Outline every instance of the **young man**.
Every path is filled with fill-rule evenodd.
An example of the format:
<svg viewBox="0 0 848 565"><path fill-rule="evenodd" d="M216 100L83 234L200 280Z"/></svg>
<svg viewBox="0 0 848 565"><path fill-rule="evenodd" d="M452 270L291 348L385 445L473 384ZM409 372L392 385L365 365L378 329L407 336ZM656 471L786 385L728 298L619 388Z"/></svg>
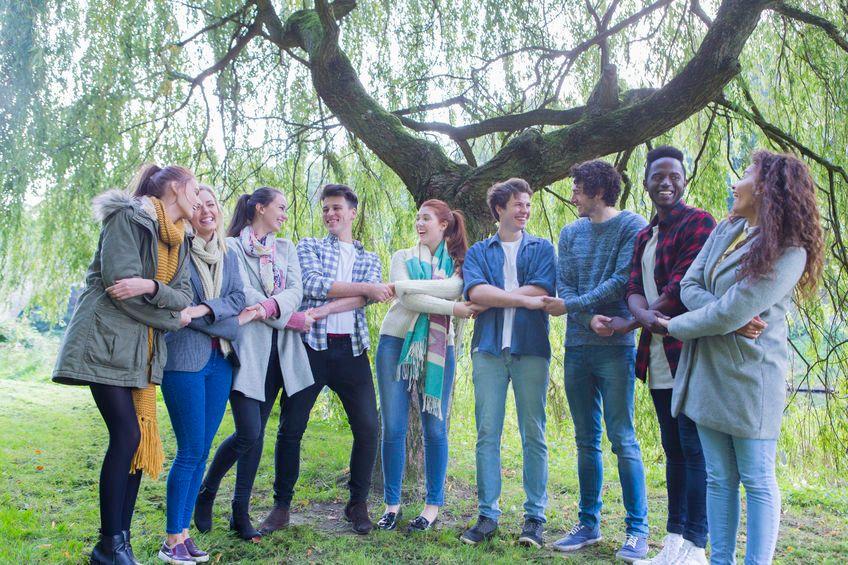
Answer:
<svg viewBox="0 0 848 565"><path fill-rule="evenodd" d="M629 275L635 236L648 223L638 214L614 208L620 192L620 174L609 164L602 161L590 161L573 167L571 172L574 184L572 200L581 218L562 229L559 242L558 297L545 299L547 312L554 315L568 314L565 347L565 390L574 425L578 456L578 476L580 488L579 521L566 536L555 543L554 548L561 551L572 551L601 541L600 522L603 470L601 444L603 415L608 438L617 457L619 474L627 516L625 541L616 556L631 562L646 556L648 531L646 488L643 464L633 425L635 349L633 331L622 328L622 333L614 333L613 316L626 325L629 317L624 292Z"/></svg>
<svg viewBox="0 0 848 565"><path fill-rule="evenodd" d="M476 454L479 517L476 524L461 535L462 542L475 545L495 535L500 510L498 504L501 488L500 444L509 382L513 386L523 453L523 484L526 495L524 524L519 544L542 547L545 517L547 473L546 419L545 413L550 347L548 339L548 318L541 298L555 293L555 255L551 242L524 232L530 216L532 190L525 180L513 178L490 187L487 195L488 205L499 226L496 235L472 245L462 266L466 297L476 304L488 308L477 316L471 345L477 433Z"/></svg>
<svg viewBox="0 0 848 565"><path fill-rule="evenodd" d="M343 512L357 534L367 534L373 528L366 505L378 444L378 422L375 391L368 357L369 337L364 308L367 302L385 301L394 296L391 287L381 283L381 265L376 254L365 251L361 243L352 238L352 225L357 212L358 199L350 187L330 184L324 187L321 196L324 223L329 233L325 238L303 238L297 244L304 289L303 308L308 309L315 321L304 339L314 380L313 385L293 395L282 405L275 454L274 509L259 528L264 534L289 525L289 509L299 472L301 439L308 423L310 412L319 394L325 385L338 395L345 409L354 439L350 459L350 499Z"/></svg>
<svg viewBox="0 0 848 565"><path fill-rule="evenodd" d="M666 457L666 482L668 511L667 532L661 552L651 560L643 560L638 563L695 565L707 563L704 551L707 539L706 492L706 474L704 457L695 423L682 413L677 418L671 417L671 402L674 377L683 343L667 335L667 331L657 323L657 318L674 317L687 311L680 298L680 282L717 223L705 210L688 206L682 201L687 182L682 151L669 146L660 146L648 152L643 185L657 212L648 226L637 235L630 277L626 292L629 308L635 318L633 325L642 327L636 362L636 377L648 382L660 427L662 444Z"/></svg>

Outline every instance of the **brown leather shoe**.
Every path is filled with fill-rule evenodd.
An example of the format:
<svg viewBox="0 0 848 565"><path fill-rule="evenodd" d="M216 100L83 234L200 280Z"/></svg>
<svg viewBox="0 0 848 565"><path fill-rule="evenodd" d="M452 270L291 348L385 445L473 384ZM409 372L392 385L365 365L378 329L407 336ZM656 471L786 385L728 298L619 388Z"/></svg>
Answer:
<svg viewBox="0 0 848 565"><path fill-rule="evenodd" d="M373 528L373 524L368 516L367 504L364 502L350 502L345 506L344 513L345 519L352 523L352 528L356 534L365 535L371 532Z"/></svg>
<svg viewBox="0 0 848 565"><path fill-rule="evenodd" d="M290 519L290 514L289 507L275 506L266 518L262 522L259 527L259 531L264 535L267 535L277 530L285 528L289 525Z"/></svg>

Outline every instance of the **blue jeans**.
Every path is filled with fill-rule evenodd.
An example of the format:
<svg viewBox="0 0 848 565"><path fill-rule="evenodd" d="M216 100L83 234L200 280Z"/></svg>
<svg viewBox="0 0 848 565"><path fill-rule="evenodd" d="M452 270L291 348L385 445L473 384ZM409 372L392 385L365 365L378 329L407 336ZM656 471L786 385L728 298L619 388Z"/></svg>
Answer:
<svg viewBox="0 0 848 565"><path fill-rule="evenodd" d="M222 419L232 383L232 364L224 358L219 349L213 349L205 367L197 372L165 371L161 387L177 442L177 452L168 474L166 490L167 514L166 533L177 534L188 528L201 483L210 447Z"/></svg>
<svg viewBox="0 0 848 565"><path fill-rule="evenodd" d="M382 424L382 439L381 448L384 483L384 500L387 505L400 504L406 451L406 440L411 392L408 391L408 381L395 379L404 339L381 334L376 357L376 368ZM442 506L444 502L444 488L448 459L448 442L446 421L422 410L420 414L424 441L424 455L426 490L425 504ZM447 418L455 370L454 347L450 345L446 350L443 391L441 403L442 415ZM423 405L419 393L419 406Z"/></svg>
<svg viewBox="0 0 848 565"><path fill-rule="evenodd" d="M476 451L477 482L479 514L497 521L501 512L497 503L501 492L501 463L500 452L508 386L512 382L523 454L523 485L526 497L524 505L525 517L545 521L544 513L547 502L546 488L548 476L547 451L545 434L546 420L545 412L549 362L546 358L538 356L512 356L507 348L498 356L479 351L472 354L473 377L477 434Z"/></svg>
<svg viewBox="0 0 848 565"><path fill-rule="evenodd" d="M651 394L655 407L661 433L661 440L666 459L666 481L668 517L666 530L670 533L678 534L698 547L702 548L706 546L708 528L706 509L706 471L703 453L696 425L692 420L682 413L675 417L671 416L671 401L673 389L651 389Z"/></svg>
<svg viewBox="0 0 848 565"><path fill-rule="evenodd" d="M603 430L602 415L613 452L617 456L619 477L626 514L626 532L631 535L648 536L646 484L640 447L636 437L633 423L634 403L634 382L635 348L630 346L566 346L564 370L565 390L575 430L575 436L578 453L578 475L580 492L579 511L579 523L594 530L599 528L602 505L603 467L601 443Z"/></svg>
<svg viewBox="0 0 848 565"><path fill-rule="evenodd" d="M739 487L740 481L745 486L747 505L747 539L745 563L749 565L771 563L775 549L780 521L781 497L775 475L775 460L777 440L752 439L736 437L699 425L698 430L703 448L707 472L707 509L711 547L711 564L718 565L735 563L736 541L740 518L740 500Z"/></svg>

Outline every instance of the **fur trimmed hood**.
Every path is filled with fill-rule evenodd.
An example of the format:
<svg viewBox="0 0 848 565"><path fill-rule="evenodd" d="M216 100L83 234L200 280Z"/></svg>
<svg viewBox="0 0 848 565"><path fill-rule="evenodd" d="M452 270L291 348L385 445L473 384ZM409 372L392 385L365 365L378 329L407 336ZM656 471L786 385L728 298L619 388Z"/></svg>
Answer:
<svg viewBox="0 0 848 565"><path fill-rule="evenodd" d="M138 198L131 195L125 191L116 189L111 189L95 197L92 201L93 212L96 220L102 223L113 214L121 210L129 208L134 211L134 216L141 215L146 216L148 220L156 222L156 213L152 202L149 197L145 196Z"/></svg>

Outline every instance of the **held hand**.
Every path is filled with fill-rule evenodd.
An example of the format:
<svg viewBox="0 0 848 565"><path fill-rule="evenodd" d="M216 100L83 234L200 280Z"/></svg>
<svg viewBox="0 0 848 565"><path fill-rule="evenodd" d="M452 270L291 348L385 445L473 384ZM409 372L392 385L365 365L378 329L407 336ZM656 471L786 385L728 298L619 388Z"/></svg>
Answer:
<svg viewBox="0 0 848 565"><path fill-rule="evenodd" d="M307 310L306 313L309 316L315 321L320 320L325 318L329 315L327 309L324 307L316 307Z"/></svg>
<svg viewBox="0 0 848 565"><path fill-rule="evenodd" d="M670 318L665 317L667 318L658 318L657 320L657 324L662 327L665 331L663 332L668 335L668 330L670 319Z"/></svg>
<svg viewBox="0 0 848 565"><path fill-rule="evenodd" d="M634 320L616 316L610 319L610 322L606 325L617 334L624 334L629 332L638 327L638 323Z"/></svg>
<svg viewBox="0 0 848 565"><path fill-rule="evenodd" d="M156 290L156 284L154 280L136 277L118 280L113 285L106 288L106 292L114 299L119 300L126 300L135 297L147 294L154 294Z"/></svg>
<svg viewBox="0 0 848 565"><path fill-rule="evenodd" d="M544 303L544 309L547 314L554 316L562 316L567 312L563 299L547 296L543 296L542 299Z"/></svg>
<svg viewBox="0 0 848 565"><path fill-rule="evenodd" d="M373 283L370 288L368 296L372 301L379 302L385 302L393 298L394 294L393 285L378 283Z"/></svg>
<svg viewBox="0 0 848 565"><path fill-rule="evenodd" d="M302 332L305 333L310 333L312 326L315 321L315 318L311 316L309 311L304 313L304 320Z"/></svg>
<svg viewBox="0 0 848 565"><path fill-rule="evenodd" d="M663 335L667 334L667 329L656 322L660 319L668 319L668 316L657 310L647 309L643 309L633 312L635 318L639 325L645 328L652 333Z"/></svg>
<svg viewBox="0 0 848 565"><path fill-rule="evenodd" d="M256 312L253 310L244 309L238 316L238 323L240 327L252 321L256 318Z"/></svg>
<svg viewBox="0 0 848 565"><path fill-rule="evenodd" d="M192 317L188 312L190 307L180 311L180 328L185 327L192 322Z"/></svg>
<svg viewBox="0 0 848 565"><path fill-rule="evenodd" d="M614 330L608 325L611 323L612 319L606 316L600 315L595 315L591 318L590 325L591 329L598 335L602 337L608 337L614 334Z"/></svg>
<svg viewBox="0 0 848 565"><path fill-rule="evenodd" d="M467 302L467 303L473 312L472 318L476 318L482 313L489 309L489 307L472 302Z"/></svg>
<svg viewBox="0 0 848 565"><path fill-rule="evenodd" d="M475 313L472 307L472 302L458 302L460 301L454 303L453 310L453 316L460 318L469 319L475 316Z"/></svg>
<svg viewBox="0 0 848 565"><path fill-rule="evenodd" d="M520 306L529 310L541 310L545 308L545 303L542 296L524 296L521 301L522 305Z"/></svg>
<svg viewBox="0 0 848 565"><path fill-rule="evenodd" d="M248 307L244 310L251 311L255 313L255 319L260 320L265 320L267 317L267 313L261 303L258 303Z"/></svg>
<svg viewBox="0 0 848 565"><path fill-rule="evenodd" d="M755 339L759 338L761 334L769 325L759 316L755 316L751 321L741 328L737 329L735 333L750 339Z"/></svg>

